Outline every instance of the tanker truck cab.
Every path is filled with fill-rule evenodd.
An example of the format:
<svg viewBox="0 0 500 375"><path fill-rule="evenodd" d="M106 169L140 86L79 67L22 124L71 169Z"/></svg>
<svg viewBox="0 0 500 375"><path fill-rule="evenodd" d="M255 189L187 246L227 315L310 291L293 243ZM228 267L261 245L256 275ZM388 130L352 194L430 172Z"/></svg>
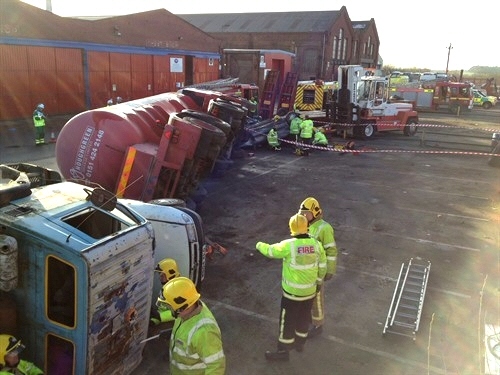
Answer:
<svg viewBox="0 0 500 375"><path fill-rule="evenodd" d="M33 362L47 374L69 374L73 375L94 374L129 374L141 363L144 344L140 342L146 338L152 298L155 261L154 256L154 232L152 224L132 209L116 200L115 196L100 188L93 189L71 182L61 182L32 189L20 171L20 177L0 186L0 307L12 309L7 315L4 310L1 315L11 317L0 322L2 333L12 334L21 339L29 349L24 354L26 359ZM0 166L1 172L15 173L4 166Z"/></svg>

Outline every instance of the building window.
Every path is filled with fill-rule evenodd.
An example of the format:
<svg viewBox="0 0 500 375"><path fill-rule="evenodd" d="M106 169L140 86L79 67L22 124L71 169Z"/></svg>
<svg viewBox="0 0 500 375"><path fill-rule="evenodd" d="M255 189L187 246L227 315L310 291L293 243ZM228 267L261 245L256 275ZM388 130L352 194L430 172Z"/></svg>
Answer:
<svg viewBox="0 0 500 375"><path fill-rule="evenodd" d="M333 59L337 59L337 47L338 41L337 36L335 36L333 42L332 57Z"/></svg>
<svg viewBox="0 0 500 375"><path fill-rule="evenodd" d="M355 58L357 58L358 42L356 39L353 43L352 53L352 57Z"/></svg>
<svg viewBox="0 0 500 375"><path fill-rule="evenodd" d="M213 66L214 64L214 59L213 58L209 58L208 63L209 66Z"/></svg>
<svg viewBox="0 0 500 375"><path fill-rule="evenodd" d="M347 40L348 39L344 38L343 43L342 60L346 60L347 46Z"/></svg>
<svg viewBox="0 0 500 375"><path fill-rule="evenodd" d="M343 29L340 29L339 32L338 38L338 42L336 56L337 58L341 58L342 55L343 45L342 45L344 40L343 37Z"/></svg>

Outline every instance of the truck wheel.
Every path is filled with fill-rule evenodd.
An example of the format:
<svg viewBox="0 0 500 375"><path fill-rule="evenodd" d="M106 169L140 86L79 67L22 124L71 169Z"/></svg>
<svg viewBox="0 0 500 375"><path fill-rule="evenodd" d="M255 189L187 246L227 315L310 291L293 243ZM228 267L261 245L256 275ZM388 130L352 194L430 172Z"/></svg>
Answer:
<svg viewBox="0 0 500 375"><path fill-rule="evenodd" d="M490 109L492 107L492 103L490 102L484 102L483 104L483 108L486 109Z"/></svg>
<svg viewBox="0 0 500 375"><path fill-rule="evenodd" d="M376 131L376 126L372 125L373 124L369 124L364 126L364 136L365 138L369 138L373 137Z"/></svg>
<svg viewBox="0 0 500 375"><path fill-rule="evenodd" d="M225 121L219 118L205 112L188 109L186 109L181 112L177 115L182 118L187 117L192 117L197 118L217 127L218 128L223 131L226 136L230 135L231 129L231 125Z"/></svg>
<svg viewBox="0 0 500 375"><path fill-rule="evenodd" d="M181 199L171 198L161 198L159 199L155 199L148 202L148 203L163 206L182 207L186 207L186 203L185 201Z"/></svg>
<svg viewBox="0 0 500 375"><path fill-rule="evenodd" d="M404 135L408 136L412 136L416 134L417 130L417 124L416 120L412 119L411 118L405 126L403 131Z"/></svg>

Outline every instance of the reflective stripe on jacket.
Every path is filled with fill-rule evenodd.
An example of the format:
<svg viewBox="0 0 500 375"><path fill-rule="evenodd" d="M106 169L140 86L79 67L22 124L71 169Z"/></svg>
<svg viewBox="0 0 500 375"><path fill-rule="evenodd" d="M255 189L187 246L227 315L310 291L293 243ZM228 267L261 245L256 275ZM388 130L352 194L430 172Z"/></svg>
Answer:
<svg viewBox="0 0 500 375"><path fill-rule="evenodd" d="M213 315L205 304L202 302L202 308L200 312L186 320L179 318L175 320L170 340L170 375L184 375L189 374L195 375L202 374L221 375L225 374L226 360L222 346L221 333L218 325Z"/></svg>
<svg viewBox="0 0 500 375"><path fill-rule="evenodd" d="M321 284L326 272L326 256L321 243L313 238L307 237L303 238L292 238L273 244L258 242L256 248L264 255L271 258L283 259L282 278L282 287L285 292L296 297L309 297L315 295L317 285Z"/></svg>
<svg viewBox="0 0 500 375"><path fill-rule="evenodd" d="M337 249L336 242L334 236L334 229L329 223L322 219L320 219L310 223L309 228L309 234L314 238L321 242L325 251L326 255L327 265L327 274L335 274L337 266Z"/></svg>

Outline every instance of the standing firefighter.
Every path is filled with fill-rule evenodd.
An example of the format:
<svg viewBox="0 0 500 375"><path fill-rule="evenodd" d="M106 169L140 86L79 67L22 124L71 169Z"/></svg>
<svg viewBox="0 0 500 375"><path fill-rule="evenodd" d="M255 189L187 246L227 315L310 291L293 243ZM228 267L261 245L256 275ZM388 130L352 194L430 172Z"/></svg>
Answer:
<svg viewBox="0 0 500 375"><path fill-rule="evenodd" d="M159 273L159 276L162 287L169 281L180 275L177 264L175 260L170 258L165 258L157 264L155 271ZM157 308L152 310L151 317L151 323L155 325L162 323L169 322L174 320L171 310L167 308L165 308L164 304L160 304ZM162 295L163 291L160 291L160 298Z"/></svg>
<svg viewBox="0 0 500 375"><path fill-rule="evenodd" d="M38 104L33 113L33 121L35 129L35 144L40 145L45 144L45 133L46 117L44 113L45 107L43 103Z"/></svg>
<svg viewBox="0 0 500 375"><path fill-rule="evenodd" d="M213 315L207 306L202 302L194 284L189 278L179 276L166 283L163 288L163 294L157 301L166 305L172 312L175 321L172 331L169 350L170 364L170 375L177 375L187 374L192 375L202 375L206 374L217 375L225 375L226 361L223 349L220 329Z"/></svg>
<svg viewBox="0 0 500 375"><path fill-rule="evenodd" d="M302 143L306 145L310 145L312 144L314 128L314 124L312 120L310 119L308 115L306 115L304 120L300 123L300 139Z"/></svg>
<svg viewBox="0 0 500 375"><path fill-rule="evenodd" d="M24 350L25 346L13 336L5 334L0 334L0 374L34 375L40 375L44 372L32 363L22 359L20 359L19 354Z"/></svg>
<svg viewBox="0 0 500 375"><path fill-rule="evenodd" d="M311 313L312 303L318 289L321 284L326 273L326 257L321 243L308 235L307 220L304 215L296 214L289 219L289 227L292 238L273 244L261 242L256 243L256 249L269 258L283 259L282 274L282 290L278 343L276 352L266 351L265 356L267 360L274 360L289 361L289 351L294 348L299 352L302 352L308 333L309 326L311 322Z"/></svg>
<svg viewBox="0 0 500 375"><path fill-rule="evenodd" d="M321 242L326 253L327 269L325 280L330 280L336 272L337 262L337 248L332 225L325 221L318 201L312 197L307 197L301 204L298 212L307 218L309 227L309 235ZM321 334L324 321L324 288L322 283L312 305L312 325L308 336L311 337Z"/></svg>

